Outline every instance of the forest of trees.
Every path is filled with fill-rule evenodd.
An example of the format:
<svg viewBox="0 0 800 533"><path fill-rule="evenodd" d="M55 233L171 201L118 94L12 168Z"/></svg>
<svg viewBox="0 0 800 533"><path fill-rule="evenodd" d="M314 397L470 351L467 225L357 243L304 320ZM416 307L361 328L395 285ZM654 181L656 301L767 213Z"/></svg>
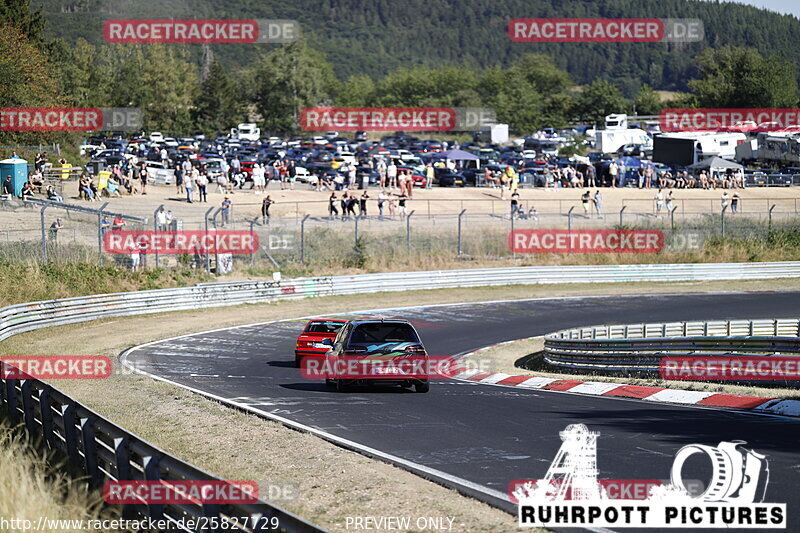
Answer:
<svg viewBox="0 0 800 533"><path fill-rule="evenodd" d="M450 4L450 22L441 7L410 0L398 1L329 0L322 9L301 11L299 7L265 10L272 2L230 1L214 18L251 17L297 18L304 24L305 36L293 44L264 46L142 45L105 44L88 30L94 17L136 16L126 6L150 3L85 0L58 3L46 1L44 13L30 7L29 0L5 0L0 9L0 103L7 107L66 105L102 107L142 107L145 111L145 128L185 134L222 132L253 115L261 116L263 130L278 133L293 131L299 108L320 105L369 106L435 106L490 107L518 133L524 134L544 126L559 127L573 122L598 123L608 112L658 113L665 104L655 90L678 89L670 107L797 107L797 57L800 51L789 44L800 30L800 20L740 6L684 0L658 0L663 16L704 18L708 42L701 45L552 45L546 47L510 42L501 26L502 12L524 17L535 3L544 6L537 16L556 13L550 2L505 0L471 2L457 9ZM636 16L657 3L649 0L613 0L592 2L556 1L560 17L572 7L576 16ZM1 133L3 145L37 138L37 134ZM203 16L206 0L192 1L193 18ZM420 31L428 37L419 41L408 40ZM233 4L241 4L240 14L230 9ZM147 15L148 19L164 15L157 11ZM84 25L69 24L72 19L84 21ZM488 19L479 25L478 13Z"/></svg>

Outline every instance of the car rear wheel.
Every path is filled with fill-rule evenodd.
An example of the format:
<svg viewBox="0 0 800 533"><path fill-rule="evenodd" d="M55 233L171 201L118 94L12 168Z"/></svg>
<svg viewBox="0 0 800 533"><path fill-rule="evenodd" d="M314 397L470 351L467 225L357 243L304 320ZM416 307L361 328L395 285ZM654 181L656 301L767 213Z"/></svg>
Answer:
<svg viewBox="0 0 800 533"><path fill-rule="evenodd" d="M298 355L296 355L295 358L295 367L297 368L301 368L302 364L302 357Z"/></svg>
<svg viewBox="0 0 800 533"><path fill-rule="evenodd" d="M336 390L339 392L348 392L351 388L351 384L350 386L349 380L337 379L336 381L335 379L336 385Z"/></svg>
<svg viewBox="0 0 800 533"><path fill-rule="evenodd" d="M429 390L429 383L426 379L426 381L420 381L416 382L414 386L417 393L427 393Z"/></svg>

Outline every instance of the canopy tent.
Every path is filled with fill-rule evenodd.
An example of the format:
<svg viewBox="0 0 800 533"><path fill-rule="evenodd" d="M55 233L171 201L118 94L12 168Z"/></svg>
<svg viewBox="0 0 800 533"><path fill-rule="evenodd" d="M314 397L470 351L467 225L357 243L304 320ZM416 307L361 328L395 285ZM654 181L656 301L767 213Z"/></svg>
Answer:
<svg viewBox="0 0 800 533"><path fill-rule="evenodd" d="M626 169L633 168L638 168L644 166L643 162L637 158L630 156L626 156L616 159L615 162L619 165L624 165Z"/></svg>
<svg viewBox="0 0 800 533"><path fill-rule="evenodd" d="M699 170L705 169L712 170L742 169L743 165L715 156L689 166L688 169Z"/></svg>
<svg viewBox="0 0 800 533"><path fill-rule="evenodd" d="M481 159L479 157L463 150L457 149L452 149L447 151L439 152L429 157L432 159L441 159L457 161L476 161Z"/></svg>

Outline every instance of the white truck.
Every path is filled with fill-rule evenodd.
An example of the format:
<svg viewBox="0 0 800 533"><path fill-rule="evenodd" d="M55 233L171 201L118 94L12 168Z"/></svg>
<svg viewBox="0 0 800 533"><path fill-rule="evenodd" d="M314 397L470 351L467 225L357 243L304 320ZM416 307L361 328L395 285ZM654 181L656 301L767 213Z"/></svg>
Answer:
<svg viewBox="0 0 800 533"><path fill-rule="evenodd" d="M260 137L260 130L255 123L240 123L237 127L230 130L230 138L234 139L252 141L259 141Z"/></svg>
<svg viewBox="0 0 800 533"><path fill-rule="evenodd" d="M602 153L615 153L622 147L626 145L633 144L640 145L644 148L652 148L652 138L646 131L636 128L628 128L627 118L627 114L613 114L605 117L605 129L595 131L595 148Z"/></svg>

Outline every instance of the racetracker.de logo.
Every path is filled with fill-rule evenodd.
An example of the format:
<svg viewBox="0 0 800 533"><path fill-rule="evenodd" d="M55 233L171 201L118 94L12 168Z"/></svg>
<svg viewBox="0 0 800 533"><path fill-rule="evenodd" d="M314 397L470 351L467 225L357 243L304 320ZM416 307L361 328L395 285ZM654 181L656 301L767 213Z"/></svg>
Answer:
<svg viewBox="0 0 800 533"><path fill-rule="evenodd" d="M103 33L107 43L147 44L154 43L172 43L195 44L206 43L229 44L272 43L286 43L296 41L300 34L299 22L292 20L240 19L236 20L214 19L186 19L182 20L166 19L115 19L104 22Z"/></svg>
<svg viewBox="0 0 800 533"><path fill-rule="evenodd" d="M259 485L254 481L192 480L122 480L118 481L108 481L104 484L103 493L104 501L109 504L249 504L258 502L259 494Z"/></svg>
<svg viewBox="0 0 800 533"><path fill-rule="evenodd" d="M23 108L0 108L0 130L5 131L136 131L142 128L143 120L141 109L137 108L88 108L66 107L25 107Z"/></svg>
<svg viewBox="0 0 800 533"><path fill-rule="evenodd" d="M130 254L134 253L155 254L253 254L258 250L259 242L258 235L254 232L242 230L186 231L163 231L145 230L141 231L115 230L106 233L103 237L103 245L106 253L115 254Z"/></svg>
<svg viewBox="0 0 800 533"><path fill-rule="evenodd" d="M403 354L396 355L386 354L366 356L340 356L336 358L327 358L307 357L302 360L301 367L301 374L304 378L317 380L328 379L377 380L412 379L449 379L470 369L469 364L460 362L451 356L420 356Z"/></svg>
<svg viewBox="0 0 800 533"><path fill-rule="evenodd" d="M480 130L496 124L496 116L493 110L485 108L396 107L378 108L354 107L314 107L302 109L300 115L300 128L305 131L326 131L330 130L351 131L466 131Z"/></svg>
<svg viewBox="0 0 800 533"><path fill-rule="evenodd" d="M4 356L0 364L0 375L4 379L103 379L110 377L112 370L112 364L109 357L96 355L68 355L34 356Z"/></svg>
<svg viewBox="0 0 800 533"><path fill-rule="evenodd" d="M651 18L645 19L623 18L618 19L596 18L527 18L523 19L512 19L507 28L509 37L515 42L610 42L629 43L638 42L695 42L702 41L704 37L704 29L702 21L695 19L659 19Z"/></svg>
<svg viewBox="0 0 800 533"><path fill-rule="evenodd" d="M662 379L673 380L691 380L748 381L752 380L767 381L800 381L800 356L715 356L665 357L660 360L659 372Z"/></svg>
<svg viewBox="0 0 800 533"><path fill-rule="evenodd" d="M665 132L702 131L723 131L744 132L762 129L766 131L773 131L800 126L800 109L796 108L702 108L698 109L684 108L664 109L659 116L660 129Z"/></svg>
<svg viewBox="0 0 800 533"><path fill-rule="evenodd" d="M665 242L663 232L658 230L585 230L543 229L529 230L514 230L509 234L508 245L510 250L514 253L658 253L663 250Z"/></svg>

